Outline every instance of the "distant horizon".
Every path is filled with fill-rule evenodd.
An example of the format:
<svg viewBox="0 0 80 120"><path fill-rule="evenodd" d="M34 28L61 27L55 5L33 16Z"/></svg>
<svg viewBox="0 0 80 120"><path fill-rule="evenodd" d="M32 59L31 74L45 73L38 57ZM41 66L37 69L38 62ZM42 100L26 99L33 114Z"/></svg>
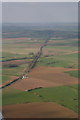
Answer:
<svg viewBox="0 0 80 120"><path fill-rule="evenodd" d="M78 22L3 22L1 23L0 21L0 24L78 24Z"/></svg>
<svg viewBox="0 0 80 120"><path fill-rule="evenodd" d="M56 3L55 1L54 3L48 2L50 3L44 2L39 2L41 3L35 2L35 3L33 2L29 3L31 2L26 3L22 2L23 3L13 2L15 3L8 2L7 4L7 2L2 4L2 22L5 23L31 23L29 24L36 23L46 23L44 22L49 23L73 23L78 22L78 3L74 2L75 3L71 2L72 3L66 2L67 3L62 2L62 3L60 2Z"/></svg>

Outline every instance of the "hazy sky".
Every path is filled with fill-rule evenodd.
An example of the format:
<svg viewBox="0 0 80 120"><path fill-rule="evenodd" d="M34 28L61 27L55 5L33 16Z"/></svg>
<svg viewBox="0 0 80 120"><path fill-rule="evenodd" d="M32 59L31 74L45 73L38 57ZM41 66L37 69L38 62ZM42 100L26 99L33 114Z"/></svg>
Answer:
<svg viewBox="0 0 80 120"><path fill-rule="evenodd" d="M0 1L5 2L79 2L79 0L0 0Z"/></svg>
<svg viewBox="0 0 80 120"><path fill-rule="evenodd" d="M35 22L44 23L50 22L52 23L57 22L61 23L59 22L77 22L78 18L78 3L76 2L32 2L34 3L26 2L5 2L7 3L2 3L2 21L5 22L13 22L13 23L17 22L20 23L18 22L25 23L37 23Z"/></svg>

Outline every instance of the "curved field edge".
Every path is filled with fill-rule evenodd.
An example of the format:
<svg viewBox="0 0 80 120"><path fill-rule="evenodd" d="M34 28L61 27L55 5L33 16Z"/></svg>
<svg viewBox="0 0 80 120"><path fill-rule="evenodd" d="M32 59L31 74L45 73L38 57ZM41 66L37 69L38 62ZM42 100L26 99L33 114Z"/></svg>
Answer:
<svg viewBox="0 0 80 120"><path fill-rule="evenodd" d="M65 73L67 73L72 76L75 77L80 78L80 71L76 71L78 70L74 71L65 71Z"/></svg>
<svg viewBox="0 0 80 120"><path fill-rule="evenodd" d="M63 106L67 108L71 109L76 112L78 112L78 85L73 85L71 86L62 86L58 87L42 88L33 90L29 92L23 91L18 90L10 87L6 88L3 90L2 101L2 105L5 106L3 105L18 104L26 103L39 102L54 102Z"/></svg>
<svg viewBox="0 0 80 120"><path fill-rule="evenodd" d="M3 52L3 58L1 59L6 60L8 60L15 59L20 61L16 62L15 60L4 62L3 63L2 75L3 75L2 79L2 83L4 83L12 78L10 77L12 76L20 76L25 68L25 64L27 66L29 63L26 62L30 62L32 59L29 58L33 56L30 54L27 55L27 56L24 54L15 54L7 53ZM42 66L40 65L44 66L57 67L71 68L76 69L74 68L78 68L78 62L77 64L78 59L78 55L76 52L75 54L65 55L59 55L55 56L55 55L50 56L52 55L44 56L44 55L39 59L37 65L35 66ZM74 72L73 74L69 74L72 75L74 76ZM24 59L25 63L23 63L23 61ZM26 56L26 60L25 58ZM22 57L23 59L21 59ZM21 62L22 60L22 64Z"/></svg>

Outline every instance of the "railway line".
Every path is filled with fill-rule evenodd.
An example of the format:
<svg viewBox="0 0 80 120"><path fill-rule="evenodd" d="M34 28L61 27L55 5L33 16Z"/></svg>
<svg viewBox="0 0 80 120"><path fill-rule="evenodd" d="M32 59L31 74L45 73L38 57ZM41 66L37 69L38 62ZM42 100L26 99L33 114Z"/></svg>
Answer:
<svg viewBox="0 0 80 120"><path fill-rule="evenodd" d="M22 79L26 78L28 74L35 66L39 58L41 57L43 48L46 46L50 38L51 37L47 38L43 44L40 48L36 55L34 57L32 61L27 67L28 68L25 68L22 74L17 78L11 81L9 81L3 84L0 88L1 89L5 88L5 87L9 86L15 82L21 79Z"/></svg>

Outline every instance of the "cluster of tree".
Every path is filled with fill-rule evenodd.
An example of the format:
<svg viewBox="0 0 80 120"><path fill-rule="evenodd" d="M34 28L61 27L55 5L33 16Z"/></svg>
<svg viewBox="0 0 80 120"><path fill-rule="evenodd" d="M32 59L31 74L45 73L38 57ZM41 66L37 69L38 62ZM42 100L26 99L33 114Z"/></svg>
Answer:
<svg viewBox="0 0 80 120"><path fill-rule="evenodd" d="M7 64L2 66L7 67L12 67L10 68L14 67L18 67L20 65L14 64Z"/></svg>

